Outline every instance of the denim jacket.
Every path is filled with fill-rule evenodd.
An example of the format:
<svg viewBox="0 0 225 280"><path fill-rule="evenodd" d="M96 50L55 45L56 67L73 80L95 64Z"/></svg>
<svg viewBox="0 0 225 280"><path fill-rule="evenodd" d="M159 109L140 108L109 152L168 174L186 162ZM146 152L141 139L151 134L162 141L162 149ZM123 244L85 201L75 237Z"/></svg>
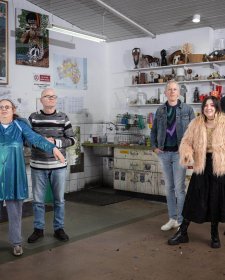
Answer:
<svg viewBox="0 0 225 280"><path fill-rule="evenodd" d="M157 110L154 119L153 126L151 130L151 146L153 150L156 148L163 150L166 137L167 123L167 108L166 103L163 103ZM180 102L180 103L176 108L176 129L178 145L179 146L182 138L187 127L191 120L195 118L195 116L193 108L185 103Z"/></svg>

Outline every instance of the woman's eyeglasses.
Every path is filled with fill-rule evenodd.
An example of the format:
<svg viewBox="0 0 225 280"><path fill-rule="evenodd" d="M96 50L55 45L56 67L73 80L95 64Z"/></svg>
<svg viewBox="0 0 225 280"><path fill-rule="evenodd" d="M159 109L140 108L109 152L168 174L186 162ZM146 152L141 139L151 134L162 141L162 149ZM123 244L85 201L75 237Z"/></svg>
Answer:
<svg viewBox="0 0 225 280"><path fill-rule="evenodd" d="M6 106L0 105L0 110L5 110L3 109L8 110L14 107L7 105Z"/></svg>
<svg viewBox="0 0 225 280"><path fill-rule="evenodd" d="M50 99L57 99L57 96L55 95L45 95L47 96L43 96L43 98Z"/></svg>

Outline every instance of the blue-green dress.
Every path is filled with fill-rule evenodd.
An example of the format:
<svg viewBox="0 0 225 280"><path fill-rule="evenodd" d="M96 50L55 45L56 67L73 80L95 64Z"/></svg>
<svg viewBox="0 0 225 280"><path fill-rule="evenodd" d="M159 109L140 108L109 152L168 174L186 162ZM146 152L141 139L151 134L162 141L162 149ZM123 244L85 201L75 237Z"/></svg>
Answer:
<svg viewBox="0 0 225 280"><path fill-rule="evenodd" d="M55 146L40 135L34 132L30 127L30 126L23 121L17 119L12 122L6 129L0 123L0 200L25 200L28 196L28 186L27 179L25 162L23 148L24 140L31 144L47 152L52 153L52 151Z"/></svg>

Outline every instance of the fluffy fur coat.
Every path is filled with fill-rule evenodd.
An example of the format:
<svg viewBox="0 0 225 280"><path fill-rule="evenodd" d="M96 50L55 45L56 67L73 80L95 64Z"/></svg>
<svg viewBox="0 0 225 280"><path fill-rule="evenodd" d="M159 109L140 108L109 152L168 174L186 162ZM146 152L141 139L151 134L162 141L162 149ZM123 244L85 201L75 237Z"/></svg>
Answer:
<svg viewBox="0 0 225 280"><path fill-rule="evenodd" d="M199 116L194 119L189 125L183 137L179 148L180 156L180 161L181 165L186 166L193 165L193 171L198 174L203 173L205 166L206 160L207 138L207 133L205 123L203 116ZM220 114L216 116L216 120L217 124L213 132L212 139L212 151L213 169L213 173L218 176L225 174L225 114Z"/></svg>

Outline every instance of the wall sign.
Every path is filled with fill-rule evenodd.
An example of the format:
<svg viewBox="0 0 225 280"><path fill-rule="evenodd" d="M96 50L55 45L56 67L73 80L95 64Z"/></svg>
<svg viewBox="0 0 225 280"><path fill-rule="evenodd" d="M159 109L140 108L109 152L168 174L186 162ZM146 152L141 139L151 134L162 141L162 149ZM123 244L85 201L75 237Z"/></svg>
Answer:
<svg viewBox="0 0 225 280"><path fill-rule="evenodd" d="M48 74L41 74L33 73L33 90L44 90L46 88L51 86L51 76Z"/></svg>

